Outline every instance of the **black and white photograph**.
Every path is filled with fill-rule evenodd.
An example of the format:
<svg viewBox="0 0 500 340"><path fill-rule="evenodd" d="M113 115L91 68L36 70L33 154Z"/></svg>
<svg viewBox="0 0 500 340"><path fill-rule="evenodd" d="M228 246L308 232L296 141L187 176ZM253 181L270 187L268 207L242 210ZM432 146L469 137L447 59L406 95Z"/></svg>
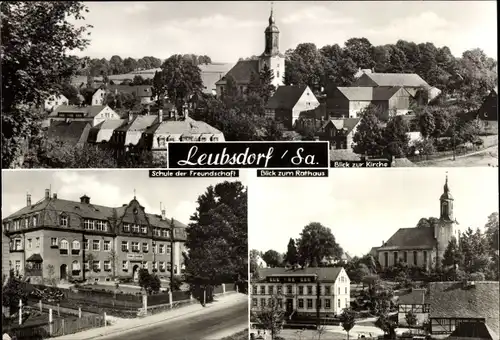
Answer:
<svg viewBox="0 0 500 340"><path fill-rule="evenodd" d="M430 169L335 169L335 178L289 179L277 178L252 182L249 200L249 218L251 339L312 339L338 340L351 339L499 339L499 263L498 172L491 168L434 168Z"/></svg>
<svg viewBox="0 0 500 340"><path fill-rule="evenodd" d="M104 339L195 339L248 339L248 295L247 184L244 176L237 180L197 178L193 179L149 178L146 170L2 171L2 310L2 339L30 340L51 338L65 340Z"/></svg>
<svg viewBox="0 0 500 340"><path fill-rule="evenodd" d="M190 2L93 2L67 1L49 2L5 1L1 3L2 85L2 168L74 168L165 167L168 142L274 141L321 140L330 142L330 156L332 161L354 161L366 159L387 159L396 167L449 167L498 166L497 85L497 1L329 1L263 2L250 1Z"/></svg>

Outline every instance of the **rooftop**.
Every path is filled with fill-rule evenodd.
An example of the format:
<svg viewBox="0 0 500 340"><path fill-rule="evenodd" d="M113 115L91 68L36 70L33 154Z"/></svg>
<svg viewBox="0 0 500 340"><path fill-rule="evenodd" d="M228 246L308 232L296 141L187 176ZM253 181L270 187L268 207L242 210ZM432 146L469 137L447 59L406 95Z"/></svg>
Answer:
<svg viewBox="0 0 500 340"><path fill-rule="evenodd" d="M379 251L388 250L392 248L397 249L430 249L435 247L436 242L434 238L434 227L421 227L419 228L415 227L413 228L402 228L397 231L384 245L379 248Z"/></svg>
<svg viewBox="0 0 500 340"><path fill-rule="evenodd" d="M92 118L99 114L103 109L107 107L107 105L96 105L86 106L66 105L62 105L58 107L54 110L54 111L50 113L49 117L57 117L59 112L60 113L83 113L84 117Z"/></svg>
<svg viewBox="0 0 500 340"><path fill-rule="evenodd" d="M308 87L306 86L279 86L273 96L271 97L266 105L266 108L271 109L284 109L291 110L297 103ZM314 95L311 91L311 95L314 96Z"/></svg>
<svg viewBox="0 0 500 340"><path fill-rule="evenodd" d="M379 86L387 86L392 87L392 86L415 87L422 87L428 90L431 86L418 75L414 73L363 73L359 79L367 77L377 84Z"/></svg>
<svg viewBox="0 0 500 340"><path fill-rule="evenodd" d="M393 87L338 87L338 89L348 100L353 101L383 101L388 100L394 96L402 87L398 86Z"/></svg>
<svg viewBox="0 0 500 340"><path fill-rule="evenodd" d="M75 145L82 141L81 140L86 128L90 129L91 126L88 121L73 121L69 122L61 121L52 122L47 131L48 138L58 139L66 143L71 145Z"/></svg>
<svg viewBox="0 0 500 340"><path fill-rule="evenodd" d="M313 267L294 269L290 268L278 267L275 268L258 268L259 277L264 278L270 276L285 276L316 275L320 281L329 282L335 282L343 267Z"/></svg>

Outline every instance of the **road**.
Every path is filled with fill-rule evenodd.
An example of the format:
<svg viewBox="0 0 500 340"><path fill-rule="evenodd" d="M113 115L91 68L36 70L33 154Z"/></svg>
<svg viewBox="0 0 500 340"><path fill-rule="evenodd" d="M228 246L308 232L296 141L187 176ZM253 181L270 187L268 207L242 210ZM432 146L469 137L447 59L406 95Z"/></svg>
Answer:
<svg viewBox="0 0 500 340"><path fill-rule="evenodd" d="M248 328L248 301L243 301L237 304L227 306L227 308L223 308L199 315L180 319L175 319L153 325L145 329L141 328L140 330L102 337L103 340L120 340L124 339L137 340L191 340L195 339L202 340L216 340Z"/></svg>

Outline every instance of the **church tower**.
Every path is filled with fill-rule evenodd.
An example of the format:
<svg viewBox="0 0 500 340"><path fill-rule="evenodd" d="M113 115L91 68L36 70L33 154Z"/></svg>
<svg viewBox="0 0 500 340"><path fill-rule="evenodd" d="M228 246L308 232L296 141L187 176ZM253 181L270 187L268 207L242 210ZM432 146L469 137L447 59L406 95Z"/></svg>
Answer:
<svg viewBox="0 0 500 340"><path fill-rule="evenodd" d="M457 223L454 217L453 210L453 206L454 200L451 194L448 182L448 176L446 175L445 183L443 188L443 192L440 198L440 216L438 225L434 225L434 234L437 244L436 264L440 267L442 258L450 240L454 237L458 240L459 236L456 226Z"/></svg>
<svg viewBox="0 0 500 340"><path fill-rule="evenodd" d="M279 51L279 30L275 22L273 7L271 7L271 11L269 19L269 24L265 31L265 48L264 53L260 56L259 61L259 72L263 70L266 64L273 72L274 78L272 83L276 87L283 85L283 82L285 70L285 60L284 56Z"/></svg>

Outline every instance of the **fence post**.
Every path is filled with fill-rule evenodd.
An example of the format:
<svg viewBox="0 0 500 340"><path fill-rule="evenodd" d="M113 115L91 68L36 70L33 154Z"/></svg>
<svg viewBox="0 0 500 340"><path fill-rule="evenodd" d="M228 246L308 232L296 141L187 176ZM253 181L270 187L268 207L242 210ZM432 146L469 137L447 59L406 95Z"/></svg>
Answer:
<svg viewBox="0 0 500 340"><path fill-rule="evenodd" d="M78 307L78 316L80 320L82 317L82 312L81 307Z"/></svg>
<svg viewBox="0 0 500 340"><path fill-rule="evenodd" d="M62 321L62 334L65 335L65 320L64 319L60 320Z"/></svg>
<svg viewBox="0 0 500 340"><path fill-rule="evenodd" d="M49 310L49 334L52 335L53 331L53 311L51 307Z"/></svg>
<svg viewBox="0 0 500 340"><path fill-rule="evenodd" d="M190 293L190 300L192 301L194 299L192 293Z"/></svg>
<svg viewBox="0 0 500 340"><path fill-rule="evenodd" d="M144 315L147 316L147 307L148 309L147 302L147 295L143 294L145 295L142 295L143 301L143 305Z"/></svg>
<svg viewBox="0 0 500 340"><path fill-rule="evenodd" d="M41 313L43 311L43 307L42 300L39 301L39 307Z"/></svg>
<svg viewBox="0 0 500 340"><path fill-rule="evenodd" d="M169 302L171 310L173 307L173 296L171 291L168 292L169 298Z"/></svg>
<svg viewBox="0 0 500 340"><path fill-rule="evenodd" d="M22 301L20 298L19 303L19 325L22 325Z"/></svg>
<svg viewBox="0 0 500 340"><path fill-rule="evenodd" d="M104 313L104 327L108 326L107 325L107 316L105 311Z"/></svg>
<svg viewBox="0 0 500 340"><path fill-rule="evenodd" d="M222 293L225 294L226 292L226 288L224 283L222 283Z"/></svg>
<svg viewBox="0 0 500 340"><path fill-rule="evenodd" d="M60 318L60 306L58 302L57 307L58 318L59 316Z"/></svg>
<svg viewBox="0 0 500 340"><path fill-rule="evenodd" d="M239 288L237 283L235 286L236 290L236 294L237 293L239 292Z"/></svg>

